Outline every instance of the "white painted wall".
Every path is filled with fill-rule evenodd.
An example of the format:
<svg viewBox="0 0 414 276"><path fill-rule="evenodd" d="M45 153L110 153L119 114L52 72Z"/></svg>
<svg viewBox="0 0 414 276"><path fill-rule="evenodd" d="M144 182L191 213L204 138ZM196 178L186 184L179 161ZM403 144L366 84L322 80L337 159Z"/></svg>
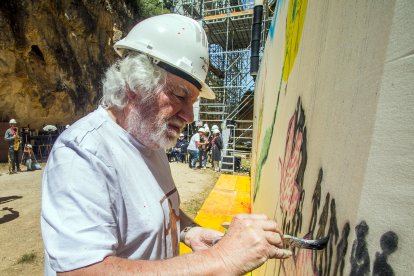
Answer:
<svg viewBox="0 0 414 276"><path fill-rule="evenodd" d="M304 250L295 250L295 258L282 262L268 262L256 271L257 275L314 275L355 274L357 270L352 264L362 263L359 272L364 271L370 274L391 268L395 275L409 275L414 269L412 258L414 244L412 230L414 226L414 37L414 1L407 0L385 1L328 1L286 0L278 2L260 70L255 93L255 116L252 171L253 211L265 213L272 217L288 232L303 236L307 234L314 238L327 235L331 237L329 246L325 251L311 252ZM397 248L385 253L387 246L379 242L387 236ZM296 111L303 116L304 125L289 123ZM368 232L357 240L356 230L366 222ZM320 192L315 194L315 188L321 171ZM289 126L296 128L289 137ZM298 148L288 146L292 141Z"/></svg>

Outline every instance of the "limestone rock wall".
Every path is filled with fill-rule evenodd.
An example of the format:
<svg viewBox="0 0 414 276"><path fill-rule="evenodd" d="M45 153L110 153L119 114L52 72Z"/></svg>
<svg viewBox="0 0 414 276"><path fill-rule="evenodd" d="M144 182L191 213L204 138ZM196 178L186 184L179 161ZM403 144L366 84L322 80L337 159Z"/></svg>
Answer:
<svg viewBox="0 0 414 276"><path fill-rule="evenodd" d="M23 0L5 0L0 3L0 121L7 121L11 118L15 118L21 127L30 124L30 128L39 128L45 124L70 124L83 115L95 108L101 96L101 79L105 70L116 57L112 47L114 42L122 37L138 21L136 1L108 0L61 1L45 0L33 1Z"/></svg>

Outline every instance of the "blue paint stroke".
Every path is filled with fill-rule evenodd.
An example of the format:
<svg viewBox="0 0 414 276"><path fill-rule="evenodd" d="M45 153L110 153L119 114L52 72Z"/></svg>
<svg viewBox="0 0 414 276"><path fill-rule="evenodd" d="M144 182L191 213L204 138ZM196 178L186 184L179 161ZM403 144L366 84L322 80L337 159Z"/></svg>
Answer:
<svg viewBox="0 0 414 276"><path fill-rule="evenodd" d="M269 29L269 36L271 41L275 40L274 39L274 33L276 26L278 14L279 14L282 4L284 4L285 1L283 0L277 0L273 17L271 25Z"/></svg>

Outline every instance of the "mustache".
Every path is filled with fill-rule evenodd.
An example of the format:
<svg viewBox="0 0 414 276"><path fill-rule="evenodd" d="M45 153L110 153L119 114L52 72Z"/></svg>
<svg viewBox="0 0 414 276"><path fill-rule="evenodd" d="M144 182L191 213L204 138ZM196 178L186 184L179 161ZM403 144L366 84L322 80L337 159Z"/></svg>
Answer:
<svg viewBox="0 0 414 276"><path fill-rule="evenodd" d="M180 129L180 130L184 128L185 126L185 122L177 118L173 118L169 120L168 119L168 124L171 125L172 125Z"/></svg>

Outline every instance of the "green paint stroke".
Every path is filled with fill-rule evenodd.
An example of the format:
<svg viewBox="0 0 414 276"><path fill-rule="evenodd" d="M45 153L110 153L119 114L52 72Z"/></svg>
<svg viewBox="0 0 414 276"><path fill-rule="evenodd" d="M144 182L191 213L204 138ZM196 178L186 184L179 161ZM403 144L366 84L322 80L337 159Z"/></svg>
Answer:
<svg viewBox="0 0 414 276"><path fill-rule="evenodd" d="M261 171L264 164L266 163L271 143L276 122L276 117L279 104L280 95L282 83L282 79L281 78L279 85L279 86L276 105L275 111L273 115L273 119L270 127L266 129L265 135L263 141L263 145L261 150L259 159L257 163L255 178L255 185L253 197L253 202L255 201L257 193L259 189L260 185Z"/></svg>
<svg viewBox="0 0 414 276"><path fill-rule="evenodd" d="M257 163L255 178L255 185L253 198L253 202L255 202L256 196L259 190L260 186L261 172L264 165L266 164L270 148L274 130L276 123L276 119L279 102L282 83L282 80L287 81L294 64L296 56L298 52L303 28L307 8L308 0L290 0L288 9L286 29L285 52L281 78L279 86L276 105L271 127L267 128L265 134L263 141L263 145L261 150L259 159Z"/></svg>

